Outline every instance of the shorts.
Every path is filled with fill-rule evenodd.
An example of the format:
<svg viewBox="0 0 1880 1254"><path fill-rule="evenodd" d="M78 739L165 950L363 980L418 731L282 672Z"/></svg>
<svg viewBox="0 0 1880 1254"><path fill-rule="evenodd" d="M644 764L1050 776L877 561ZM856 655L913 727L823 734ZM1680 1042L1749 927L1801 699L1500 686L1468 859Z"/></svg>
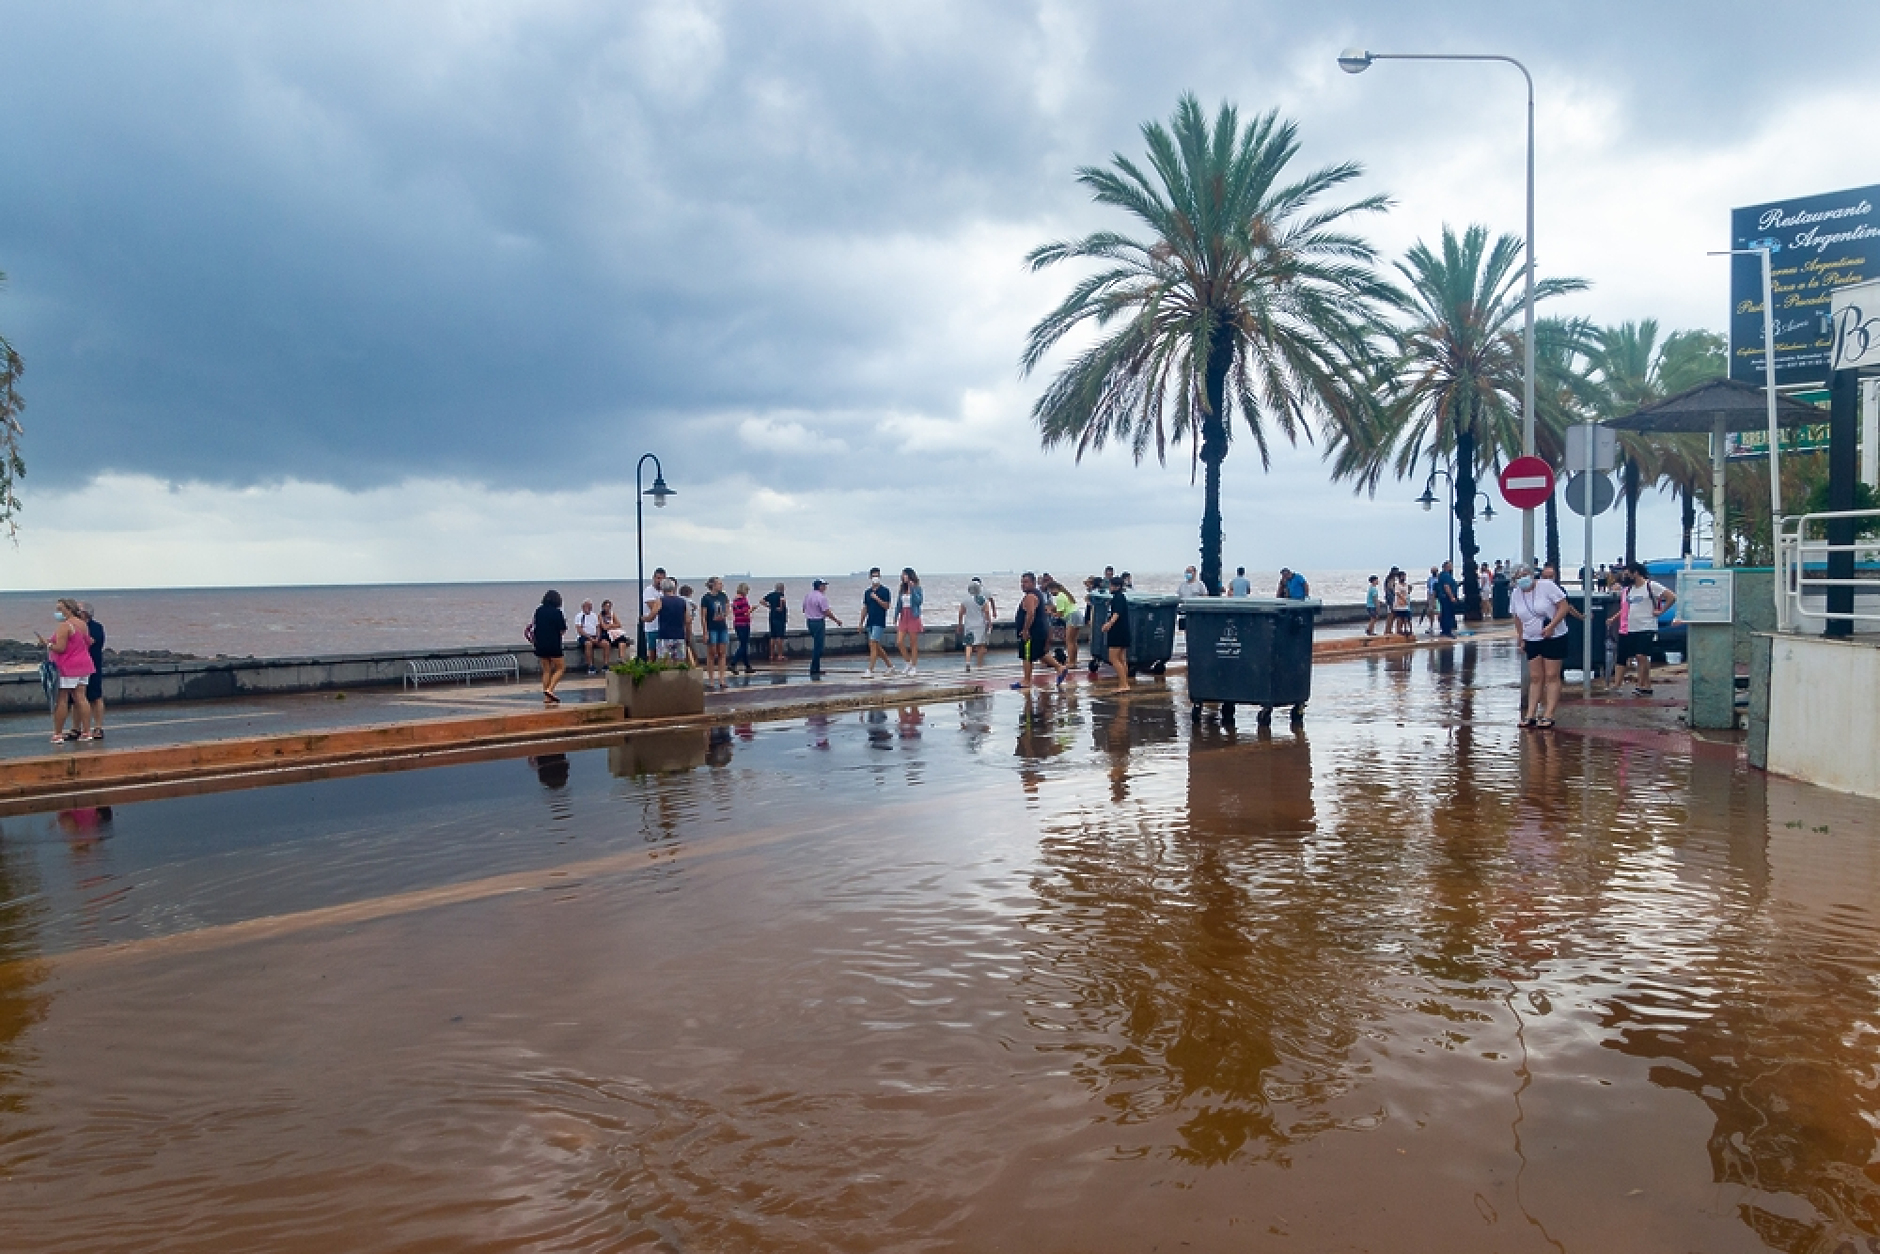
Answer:
<svg viewBox="0 0 1880 1254"><path fill-rule="evenodd" d="M785 636L787 628L787 619L773 617L768 622L768 635L773 639L781 639Z"/></svg>
<svg viewBox="0 0 1880 1254"><path fill-rule="evenodd" d="M1066 621L1070 627L1076 628L1080 628L1084 625L1085 619L1085 613L1083 609L1079 608L1071 611Z"/></svg>
<svg viewBox="0 0 1880 1254"><path fill-rule="evenodd" d="M659 660L671 662L689 662L689 652L683 639L662 639L657 642L657 656Z"/></svg>
<svg viewBox="0 0 1880 1254"><path fill-rule="evenodd" d="M1526 657L1531 660L1537 658L1563 662L1567 659L1568 638L1563 635L1537 640L1523 640L1523 646Z"/></svg>
<svg viewBox="0 0 1880 1254"><path fill-rule="evenodd" d="M89 676L67 676L61 675L58 682L60 690L75 690L86 686Z"/></svg>
<svg viewBox="0 0 1880 1254"><path fill-rule="evenodd" d="M1412 617L1411 610L1405 609L1392 610L1392 618L1399 621L1408 622Z"/></svg>
<svg viewBox="0 0 1880 1254"><path fill-rule="evenodd" d="M883 625L875 625L867 627L867 637L871 642L880 643L885 642L887 635L887 628Z"/></svg>
<svg viewBox="0 0 1880 1254"><path fill-rule="evenodd" d="M1376 606L1371 606L1367 608L1367 617L1370 622L1375 622L1380 616L1380 611Z"/></svg>
<svg viewBox="0 0 1880 1254"><path fill-rule="evenodd" d="M975 631L967 630L961 634L961 648L970 648L977 647L980 643L979 637Z"/></svg>
<svg viewBox="0 0 1880 1254"><path fill-rule="evenodd" d="M1635 657L1643 655L1649 659L1657 650L1655 631L1621 633L1618 639L1617 661L1623 664Z"/></svg>
<svg viewBox="0 0 1880 1254"><path fill-rule="evenodd" d="M897 621L897 631L902 633L919 634L924 630L921 618L910 611L903 611Z"/></svg>
<svg viewBox="0 0 1880 1254"><path fill-rule="evenodd" d="M722 626L707 629L707 643L717 645L728 644L729 636L728 630Z"/></svg>
<svg viewBox="0 0 1880 1254"><path fill-rule="evenodd" d="M1046 656L1049 646L1048 638L1044 636L1031 634L1020 637L1019 650L1021 658L1036 660Z"/></svg>
<svg viewBox="0 0 1880 1254"><path fill-rule="evenodd" d="M86 689L87 699L93 701L98 701L102 699L102 679L101 672L95 670L87 679Z"/></svg>

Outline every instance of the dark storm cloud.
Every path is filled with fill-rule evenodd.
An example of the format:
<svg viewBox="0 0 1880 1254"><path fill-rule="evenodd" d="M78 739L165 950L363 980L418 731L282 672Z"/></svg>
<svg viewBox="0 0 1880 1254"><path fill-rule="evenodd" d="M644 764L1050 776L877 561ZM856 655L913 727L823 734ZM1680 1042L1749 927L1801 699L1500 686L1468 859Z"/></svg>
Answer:
<svg viewBox="0 0 1880 1254"><path fill-rule="evenodd" d="M1751 5L1400 6L891 4L587 5L0 5L0 110L7 141L0 266L13 276L0 316L27 359L34 481L64 484L107 469L240 484L292 476L358 486L420 473L520 485L616 478L619 466L591 453L651 437L721 457L741 415L786 413L812 431L825 414L850 454L879 451L872 413L952 413L966 380L1009 378L1017 347L936 338L930 297L889 260L897 240L938 249L973 223L1042 221L1082 213L1070 169L1135 145L1134 127L1188 89L1258 108L1283 101L1304 65L1348 42L1419 48L1506 47L1650 98L1651 122L1700 139L1750 124L1758 107L1822 52L1820 27L1792 31ZM1340 158L1473 84L1406 80L1392 119L1347 110L1307 125L1314 159ZM746 465L841 479L850 467L741 450ZM1875 34L1867 8L1826 6L1835 13Z"/></svg>

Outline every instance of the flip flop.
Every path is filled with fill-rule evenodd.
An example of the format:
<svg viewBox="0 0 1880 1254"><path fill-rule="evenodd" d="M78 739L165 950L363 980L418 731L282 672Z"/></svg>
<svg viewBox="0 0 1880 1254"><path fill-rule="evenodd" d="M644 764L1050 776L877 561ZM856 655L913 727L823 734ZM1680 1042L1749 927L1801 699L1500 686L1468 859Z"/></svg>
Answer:
<svg viewBox="0 0 1880 1254"><path fill-rule="evenodd" d="M1540 718L1535 725L1538 729L1551 729L1555 727L1555 721L1551 718Z"/></svg>

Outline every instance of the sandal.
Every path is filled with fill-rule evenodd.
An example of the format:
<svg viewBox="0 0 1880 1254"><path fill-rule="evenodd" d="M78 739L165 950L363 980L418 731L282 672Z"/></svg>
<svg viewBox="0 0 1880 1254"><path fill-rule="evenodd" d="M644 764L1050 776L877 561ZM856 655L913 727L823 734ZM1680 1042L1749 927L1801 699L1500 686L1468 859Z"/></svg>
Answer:
<svg viewBox="0 0 1880 1254"><path fill-rule="evenodd" d="M544 700L545 704L553 705L557 705L561 704L560 698L552 693L544 693Z"/></svg>
<svg viewBox="0 0 1880 1254"><path fill-rule="evenodd" d="M1535 726L1539 729L1551 729L1555 727L1555 720L1551 718L1541 718L1536 721Z"/></svg>
<svg viewBox="0 0 1880 1254"><path fill-rule="evenodd" d="M1531 716L1521 720L1519 725L1525 729L1531 729L1536 727L1537 723L1537 719Z"/></svg>

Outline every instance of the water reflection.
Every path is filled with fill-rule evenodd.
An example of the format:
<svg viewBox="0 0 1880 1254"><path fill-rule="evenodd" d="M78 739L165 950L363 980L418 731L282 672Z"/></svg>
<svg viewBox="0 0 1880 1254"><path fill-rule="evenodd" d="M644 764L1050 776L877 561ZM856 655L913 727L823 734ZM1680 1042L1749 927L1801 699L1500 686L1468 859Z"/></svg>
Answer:
<svg viewBox="0 0 1880 1254"><path fill-rule="evenodd" d="M1045 836L1033 888L1039 903L1027 926L1039 942L1025 1004L1032 1024L1072 1057L1072 1074L1101 1097L1107 1120L1117 1125L1119 1155L1161 1147L1184 1161L1216 1165L1244 1155L1267 1157L1338 1122L1325 1105L1351 1083L1341 1068L1371 999L1365 989L1368 958L1340 924L1364 904L1341 885L1310 875L1316 829L1311 741L1301 733L1249 735L1211 726L1198 730L1188 746L1186 814L1165 825L1123 803ZM1111 756L1126 755L1137 732L1158 741L1179 726L1171 702L1132 718L1127 699L1099 715L1101 742ZM1172 1129L1174 1144L1160 1145L1156 1127Z"/></svg>
<svg viewBox="0 0 1880 1254"><path fill-rule="evenodd" d="M607 749L608 772L614 778L634 778L642 776L682 773L707 765L713 746L706 729L683 728L671 730L644 732L625 737ZM729 736L719 742L727 759L730 751Z"/></svg>
<svg viewBox="0 0 1880 1254"><path fill-rule="evenodd" d="M20 1039L46 1014L51 999L41 988L47 971L39 961L38 922L45 909L28 852L0 833L0 1153L4 1152L11 1123L23 1113L27 1098L23 1077L32 1060Z"/></svg>

